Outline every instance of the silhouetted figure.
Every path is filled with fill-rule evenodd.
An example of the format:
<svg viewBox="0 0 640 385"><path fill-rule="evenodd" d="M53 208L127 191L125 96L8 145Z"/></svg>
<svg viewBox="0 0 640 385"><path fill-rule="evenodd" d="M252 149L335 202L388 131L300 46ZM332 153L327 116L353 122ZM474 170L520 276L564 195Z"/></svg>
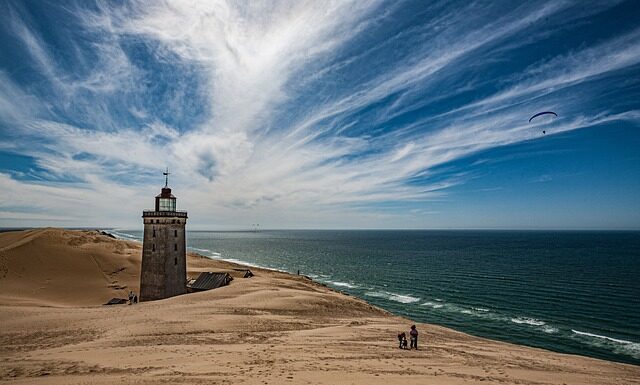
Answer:
<svg viewBox="0 0 640 385"><path fill-rule="evenodd" d="M418 336L418 332L415 325L413 325L411 326L410 335L410 339L411 343L410 348L411 349L415 347L416 351L418 348L417 344Z"/></svg>

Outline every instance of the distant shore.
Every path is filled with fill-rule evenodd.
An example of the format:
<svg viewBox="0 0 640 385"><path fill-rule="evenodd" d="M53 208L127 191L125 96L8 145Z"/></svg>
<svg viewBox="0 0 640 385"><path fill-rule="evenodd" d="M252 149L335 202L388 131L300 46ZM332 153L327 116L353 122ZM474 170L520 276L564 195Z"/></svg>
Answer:
<svg viewBox="0 0 640 385"><path fill-rule="evenodd" d="M101 306L111 297L121 297L130 290L138 291L140 243L118 240L95 231L75 231L55 229L35 229L0 234L0 362L0 379L20 383L40 382L57 384L92 383L216 383L368 384L409 383L461 384L482 382L492 384L640 384L640 367L491 341L428 324L418 324L420 351L398 349L397 332L407 331L412 321L392 315L359 299L345 295L296 275L252 267L256 277L242 279L237 270L240 265L190 254L188 258L188 274L192 276L202 271L227 271L235 277L230 285L219 289L134 305Z"/></svg>

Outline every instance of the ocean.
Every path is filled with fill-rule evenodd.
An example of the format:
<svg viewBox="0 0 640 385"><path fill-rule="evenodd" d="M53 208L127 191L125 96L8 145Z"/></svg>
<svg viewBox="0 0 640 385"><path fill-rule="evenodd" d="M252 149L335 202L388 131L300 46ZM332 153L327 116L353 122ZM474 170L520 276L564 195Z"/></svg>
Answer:
<svg viewBox="0 0 640 385"><path fill-rule="evenodd" d="M396 314L421 322L437 324L477 336L556 351L640 365L640 232L506 231L282 231L218 232L188 231L187 243L190 250L210 257L306 275L331 287L360 298ZM118 230L111 230L117 237L141 240L141 231ZM429 339L425 333L422 343L428 347Z"/></svg>

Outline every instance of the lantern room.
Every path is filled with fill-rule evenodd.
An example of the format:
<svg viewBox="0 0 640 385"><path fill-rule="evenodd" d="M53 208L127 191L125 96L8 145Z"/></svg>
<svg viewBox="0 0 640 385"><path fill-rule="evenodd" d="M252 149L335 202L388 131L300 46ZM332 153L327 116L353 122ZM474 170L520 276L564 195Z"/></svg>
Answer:
<svg viewBox="0 0 640 385"><path fill-rule="evenodd" d="M176 211L176 197L171 194L171 189L165 186L161 191L161 193L155 197L155 211Z"/></svg>

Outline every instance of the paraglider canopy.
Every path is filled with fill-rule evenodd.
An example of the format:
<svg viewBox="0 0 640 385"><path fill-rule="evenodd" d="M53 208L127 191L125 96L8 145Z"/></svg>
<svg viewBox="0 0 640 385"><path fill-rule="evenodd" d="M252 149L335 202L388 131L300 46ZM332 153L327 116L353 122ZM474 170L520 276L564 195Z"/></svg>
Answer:
<svg viewBox="0 0 640 385"><path fill-rule="evenodd" d="M533 119L542 115L546 115L549 114L553 115L557 117L558 116L555 112L551 111L543 111L545 112L541 112L537 113L530 117L529 121L530 123Z"/></svg>
<svg viewBox="0 0 640 385"><path fill-rule="evenodd" d="M556 117L558 116L555 112L551 111L545 111L537 113L530 117L529 122L530 124L532 120L540 116L545 115L552 115ZM546 134L546 132L544 129L541 133Z"/></svg>

